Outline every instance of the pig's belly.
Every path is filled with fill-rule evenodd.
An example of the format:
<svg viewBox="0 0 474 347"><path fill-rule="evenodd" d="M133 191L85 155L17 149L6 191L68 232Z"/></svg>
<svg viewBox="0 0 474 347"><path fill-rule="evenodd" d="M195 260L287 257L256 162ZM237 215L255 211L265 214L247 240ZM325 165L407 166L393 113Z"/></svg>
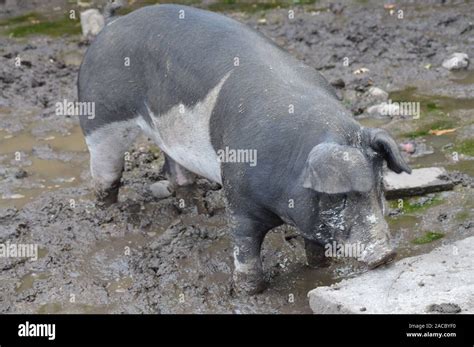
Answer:
<svg viewBox="0 0 474 347"><path fill-rule="evenodd" d="M149 115L153 122L152 127L141 117L137 118L138 124L146 134L152 138L160 148L164 152L179 164L194 173L204 177L212 181L222 184L221 167L218 157L211 143L210 132L210 118L221 88L228 76L227 74L206 96L203 100L190 107L180 104L173 106L167 113L160 115L154 114L152 110L148 108Z"/></svg>

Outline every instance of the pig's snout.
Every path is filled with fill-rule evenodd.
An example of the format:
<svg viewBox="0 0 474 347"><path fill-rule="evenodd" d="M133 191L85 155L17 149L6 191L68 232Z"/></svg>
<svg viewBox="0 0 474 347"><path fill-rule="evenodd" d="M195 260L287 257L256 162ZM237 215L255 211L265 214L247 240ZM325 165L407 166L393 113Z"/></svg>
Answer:
<svg viewBox="0 0 474 347"><path fill-rule="evenodd" d="M386 244L376 244L371 247L369 245L368 249L365 249L362 256L359 260L368 266L369 269L373 269L377 267L390 262L394 259L397 254L394 248Z"/></svg>

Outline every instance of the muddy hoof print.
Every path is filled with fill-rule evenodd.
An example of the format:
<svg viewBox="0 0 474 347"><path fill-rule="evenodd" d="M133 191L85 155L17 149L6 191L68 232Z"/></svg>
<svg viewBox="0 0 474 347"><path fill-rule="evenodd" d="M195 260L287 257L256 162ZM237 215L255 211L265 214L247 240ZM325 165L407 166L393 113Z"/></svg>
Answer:
<svg viewBox="0 0 474 347"><path fill-rule="evenodd" d="M240 273L234 272L233 281L233 285L236 293L239 294L253 295L258 294L262 292L267 288L267 284L262 274L250 274Z"/></svg>
<svg viewBox="0 0 474 347"><path fill-rule="evenodd" d="M118 202L119 185L116 185L106 190L96 191L96 206L99 208L104 209Z"/></svg>

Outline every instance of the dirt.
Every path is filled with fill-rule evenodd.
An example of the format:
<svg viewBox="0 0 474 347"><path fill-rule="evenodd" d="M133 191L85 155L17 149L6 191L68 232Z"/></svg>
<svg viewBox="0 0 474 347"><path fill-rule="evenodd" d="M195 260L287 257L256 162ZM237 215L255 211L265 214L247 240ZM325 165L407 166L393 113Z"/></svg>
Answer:
<svg viewBox="0 0 474 347"><path fill-rule="evenodd" d="M203 179L192 189L179 191L175 196L162 200L155 199L147 187L162 178L160 171L164 159L158 149L144 137L131 149L118 204L104 210L96 208L89 186L88 155L76 118L55 115L55 103L76 98L75 86L78 67L86 47L77 35L54 38L38 35L16 40L0 35L0 243L30 243L39 245L38 259L34 261L21 258L0 258L0 313L310 313L306 293L315 287L330 284L365 271L349 261L339 260L323 271L306 266L302 241L296 230L285 226L271 232L265 241L262 253L269 289L256 296L238 296L232 289L232 251L222 192L217 186ZM411 138L408 134L417 132L416 142L426 144L433 153L420 156L405 155L413 167L438 165L446 167L458 184L453 191L410 200L409 209L398 208L396 201L392 203L388 219L400 258L428 252L441 243L447 243L473 234L473 157L454 150L466 147L466 141L472 139L474 84L473 71L449 72L441 67L442 60L457 50L473 57L474 28L465 13L472 13L473 5L466 2L424 2L422 6L400 1L392 14L378 1L353 1L330 6L325 1L306 6L254 12L232 12L228 14L256 28L324 74L327 79L337 85L342 100L365 125L387 127L401 143ZM422 116L417 120L399 116L383 120L368 118L364 111L368 105L367 92L371 85L387 90L393 100L421 102ZM440 119L453 123L457 131L440 136L430 135L424 130ZM429 232L443 234L441 238L421 245L411 242ZM362 67L370 70L359 74L353 74ZM294 19L288 19L289 10L294 10ZM17 56L21 61L21 66L14 66ZM398 10L403 10L403 19L398 18ZM350 65L344 66L346 56Z"/></svg>

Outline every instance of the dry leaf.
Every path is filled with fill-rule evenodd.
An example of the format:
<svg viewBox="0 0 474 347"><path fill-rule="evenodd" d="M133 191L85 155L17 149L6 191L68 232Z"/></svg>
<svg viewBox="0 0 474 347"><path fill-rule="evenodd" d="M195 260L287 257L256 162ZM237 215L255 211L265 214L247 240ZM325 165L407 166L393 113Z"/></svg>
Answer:
<svg viewBox="0 0 474 347"><path fill-rule="evenodd" d="M449 133L455 132L456 130L456 128L451 128L453 129L434 130L430 130L429 133L430 134L438 136L443 135Z"/></svg>
<svg viewBox="0 0 474 347"><path fill-rule="evenodd" d="M395 4L384 4L384 8L387 9L393 9L395 8Z"/></svg>

